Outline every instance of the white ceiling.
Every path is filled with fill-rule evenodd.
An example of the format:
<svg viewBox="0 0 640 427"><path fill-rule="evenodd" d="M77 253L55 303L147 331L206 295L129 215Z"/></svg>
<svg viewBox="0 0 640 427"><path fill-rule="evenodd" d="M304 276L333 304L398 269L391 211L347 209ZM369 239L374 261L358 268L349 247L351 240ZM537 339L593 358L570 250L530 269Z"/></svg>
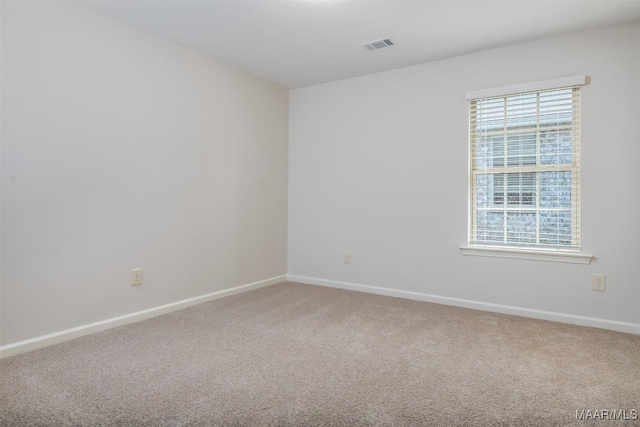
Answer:
<svg viewBox="0 0 640 427"><path fill-rule="evenodd" d="M445 58L541 38L640 19L640 1L590 0L522 1L396 0L372 1L358 0L211 0L205 1L175 0L102 0L83 3L92 8L140 27L157 35L288 88L296 88ZM374 51L365 51L359 44L382 38L390 38L396 46Z"/></svg>

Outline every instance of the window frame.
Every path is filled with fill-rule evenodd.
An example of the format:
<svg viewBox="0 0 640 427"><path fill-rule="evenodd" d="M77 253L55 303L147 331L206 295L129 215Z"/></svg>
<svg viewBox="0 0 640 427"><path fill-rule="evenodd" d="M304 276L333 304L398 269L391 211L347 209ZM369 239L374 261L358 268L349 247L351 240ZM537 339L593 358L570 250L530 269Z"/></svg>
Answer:
<svg viewBox="0 0 640 427"><path fill-rule="evenodd" d="M496 131L496 135L505 135L504 153L505 165L482 169L474 166L477 132L472 123L472 103L487 99L504 97L507 103L507 97L525 93L534 93L538 94L545 91L572 88L571 97L573 103L577 97L579 107L581 85L586 84L586 76L580 75L485 90L468 92L469 110L468 121L469 125L468 202L467 245L460 247L462 255L491 256L561 262L570 262L588 264L593 256L582 252L580 238L580 200L578 196L580 191L580 173L581 169L579 109L572 109L572 125L550 129L557 132L564 130L572 130L572 162L568 164L543 165L540 160L540 133L545 131L537 119L535 127L527 131L535 134L536 140L536 165L508 165L507 129ZM477 204L477 175L488 174L502 174L504 178L503 204L499 206L479 208L485 211L499 210L505 213L505 228L507 223L506 217L508 210L508 173L533 173L535 180L535 202L530 211L536 214L536 241L534 245L521 244L506 241L508 237L506 229L503 242L486 242L477 240L477 227L474 226L478 210ZM546 171L553 172L571 171L571 206L564 211L571 211L571 245L539 245L540 212L557 210L557 208L540 208L540 184L541 174ZM529 211L525 207L514 208L517 212Z"/></svg>

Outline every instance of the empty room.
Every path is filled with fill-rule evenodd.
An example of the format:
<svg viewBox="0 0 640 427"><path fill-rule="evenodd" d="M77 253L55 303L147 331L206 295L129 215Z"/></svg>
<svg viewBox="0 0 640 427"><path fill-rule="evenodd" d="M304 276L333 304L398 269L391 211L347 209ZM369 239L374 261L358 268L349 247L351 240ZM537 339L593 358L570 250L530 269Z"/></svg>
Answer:
<svg viewBox="0 0 640 427"><path fill-rule="evenodd" d="M37 1L1 0L0 5L0 426L515 426L640 425L640 1L284 0L157 0Z"/></svg>

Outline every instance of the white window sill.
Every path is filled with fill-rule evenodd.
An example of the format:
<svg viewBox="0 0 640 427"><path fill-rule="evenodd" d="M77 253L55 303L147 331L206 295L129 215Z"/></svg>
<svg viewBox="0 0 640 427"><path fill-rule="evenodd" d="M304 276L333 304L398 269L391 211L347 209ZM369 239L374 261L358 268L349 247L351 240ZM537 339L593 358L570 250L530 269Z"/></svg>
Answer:
<svg viewBox="0 0 640 427"><path fill-rule="evenodd" d="M551 251L539 250L531 250L515 248L502 248L479 246L461 246L460 249L461 254L467 256L481 256L490 257L509 258L530 260L580 264L590 264L593 256L589 254L574 252Z"/></svg>

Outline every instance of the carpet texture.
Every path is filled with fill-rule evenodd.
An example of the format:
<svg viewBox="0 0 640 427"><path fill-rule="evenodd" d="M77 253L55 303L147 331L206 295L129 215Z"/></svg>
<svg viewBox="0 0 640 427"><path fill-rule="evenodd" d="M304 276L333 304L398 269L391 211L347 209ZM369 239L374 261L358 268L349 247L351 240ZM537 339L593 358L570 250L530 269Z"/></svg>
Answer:
<svg viewBox="0 0 640 427"><path fill-rule="evenodd" d="M639 425L640 421L576 421L576 410L626 410L625 417L631 418L632 410L640 410L640 336L374 295L292 283L282 283L78 339L0 361L0 425L5 426L351 426L468 426Z"/></svg>

